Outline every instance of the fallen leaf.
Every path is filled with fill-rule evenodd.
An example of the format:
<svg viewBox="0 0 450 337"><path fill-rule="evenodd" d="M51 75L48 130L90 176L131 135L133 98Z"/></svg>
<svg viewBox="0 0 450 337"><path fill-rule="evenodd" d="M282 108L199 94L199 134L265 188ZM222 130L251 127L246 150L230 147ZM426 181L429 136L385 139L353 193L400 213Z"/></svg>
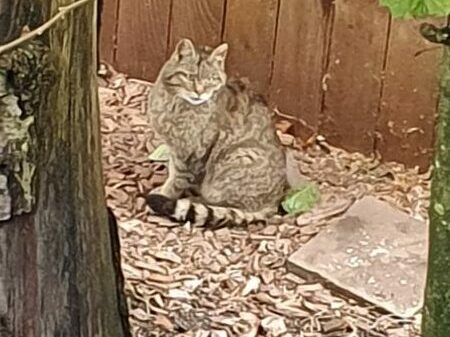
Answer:
<svg viewBox="0 0 450 337"><path fill-rule="evenodd" d="M169 159L169 148L166 144L162 144L156 148L149 156L148 158L150 161L157 162L167 162Z"/></svg>
<svg viewBox="0 0 450 337"><path fill-rule="evenodd" d="M148 321L150 320L150 316L147 313L147 312L140 308L137 308L130 311L130 316L131 316L141 321Z"/></svg>
<svg viewBox="0 0 450 337"><path fill-rule="evenodd" d="M279 120L275 125L276 129L277 129L284 133L288 132L288 131L293 125L292 123L287 120Z"/></svg>
<svg viewBox="0 0 450 337"><path fill-rule="evenodd" d="M262 280L265 284L269 284L274 280L275 276L274 274L275 274L273 270L270 270L266 269L261 272L261 276Z"/></svg>
<svg viewBox="0 0 450 337"><path fill-rule="evenodd" d="M259 302L266 304L271 304L271 305L275 304L279 302L279 299L276 299L272 297L268 294L264 292L260 292L254 296Z"/></svg>
<svg viewBox="0 0 450 337"><path fill-rule="evenodd" d="M186 290L180 289L176 289L169 289L168 293L168 297L175 299L191 299L192 297Z"/></svg>
<svg viewBox="0 0 450 337"><path fill-rule="evenodd" d="M204 329L200 329L196 331L195 336L196 337L206 337L210 336L210 331L202 330Z"/></svg>
<svg viewBox="0 0 450 337"><path fill-rule="evenodd" d="M164 329L168 331L172 331L174 330L174 326L172 322L165 316L159 314L157 315L156 315L153 321L153 322L155 325L163 327Z"/></svg>
<svg viewBox="0 0 450 337"><path fill-rule="evenodd" d="M259 318L254 314L250 312L243 312L239 314L240 318L247 322L250 326L250 329L244 333L241 333L240 336L245 337L255 337L257 334L260 322Z"/></svg>
<svg viewBox="0 0 450 337"><path fill-rule="evenodd" d="M181 264L182 261L180 257L174 253L173 252L163 251L157 251L152 254L154 257L158 259L167 261L172 262L176 264Z"/></svg>
<svg viewBox="0 0 450 337"><path fill-rule="evenodd" d="M316 313L320 312L324 312L328 311L328 306L326 305L321 304L312 302L306 299L303 299L303 303L304 307L311 311Z"/></svg>
<svg viewBox="0 0 450 337"><path fill-rule="evenodd" d="M213 330L215 329L211 330L211 337L228 337L228 335L226 331L224 330Z"/></svg>
<svg viewBox="0 0 450 337"><path fill-rule="evenodd" d="M278 316L269 316L261 320L261 325L264 330L269 333L271 333L272 336L276 337L282 335L282 334L287 332L287 328L283 318Z"/></svg>
<svg viewBox="0 0 450 337"><path fill-rule="evenodd" d="M261 283L261 282L260 278L255 276L251 276L243 289L241 293L242 296L246 296L252 292L254 292L258 290Z"/></svg>
<svg viewBox="0 0 450 337"><path fill-rule="evenodd" d="M189 292L193 292L204 282L200 279L190 279L192 280L187 280L183 281L183 285Z"/></svg>

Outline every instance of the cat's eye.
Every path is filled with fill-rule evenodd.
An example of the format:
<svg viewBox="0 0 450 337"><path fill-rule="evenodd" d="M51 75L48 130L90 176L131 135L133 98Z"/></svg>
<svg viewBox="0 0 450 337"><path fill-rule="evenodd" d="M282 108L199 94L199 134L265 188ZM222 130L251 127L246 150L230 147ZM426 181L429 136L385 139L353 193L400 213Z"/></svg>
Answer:
<svg viewBox="0 0 450 337"><path fill-rule="evenodd" d="M190 81L194 80L194 76L195 78L194 74L188 73L180 73L180 77L181 76Z"/></svg>

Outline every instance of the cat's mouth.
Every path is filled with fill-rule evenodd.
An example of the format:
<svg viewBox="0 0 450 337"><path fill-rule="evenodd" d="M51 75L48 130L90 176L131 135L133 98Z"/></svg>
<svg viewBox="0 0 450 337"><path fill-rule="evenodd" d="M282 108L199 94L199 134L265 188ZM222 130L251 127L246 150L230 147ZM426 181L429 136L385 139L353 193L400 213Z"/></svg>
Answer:
<svg viewBox="0 0 450 337"><path fill-rule="evenodd" d="M191 104L194 105L198 105L202 104L206 102L210 99L211 95L207 95L209 96L190 96L182 97Z"/></svg>
<svg viewBox="0 0 450 337"><path fill-rule="evenodd" d="M185 101L186 100L190 103L194 105L199 105L205 103L208 99L209 98L195 97L185 97Z"/></svg>

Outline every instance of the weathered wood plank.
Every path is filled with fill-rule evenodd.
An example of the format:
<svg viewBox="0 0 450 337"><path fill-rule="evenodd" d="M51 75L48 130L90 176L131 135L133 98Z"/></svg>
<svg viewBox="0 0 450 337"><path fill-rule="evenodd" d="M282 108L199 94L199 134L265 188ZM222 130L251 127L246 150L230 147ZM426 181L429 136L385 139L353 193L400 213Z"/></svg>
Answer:
<svg viewBox="0 0 450 337"><path fill-rule="evenodd" d="M7 0L2 0L0 3L0 44L5 44L10 41L19 36L21 28L27 23L22 13L25 13L27 6L30 6L29 1ZM11 13L18 14L13 18L11 15ZM14 20L19 20L18 22Z"/></svg>
<svg viewBox="0 0 450 337"><path fill-rule="evenodd" d="M182 38L190 38L196 44L214 46L220 43L221 39L222 22L224 14L224 10L225 0L173 0L170 30L170 50L172 50L177 42Z"/></svg>
<svg viewBox="0 0 450 337"><path fill-rule="evenodd" d="M99 5L99 47L100 59L106 61L110 63L114 63L114 55L115 45L117 37L117 30L116 32L118 16L117 18L118 10L119 0L100 0Z"/></svg>
<svg viewBox="0 0 450 337"><path fill-rule="evenodd" d="M342 0L335 2L335 17L330 51L327 81L328 89L325 95L325 103L321 125L321 131L331 143L351 151L358 151L368 154L373 152L374 146L374 132L377 113L380 99L381 81L389 20L389 16L387 10L379 6L378 0L361 0L357 1Z"/></svg>
<svg viewBox="0 0 450 337"><path fill-rule="evenodd" d="M95 336L124 337L129 336L126 324L119 313L121 299L117 295L123 291L119 287L111 246L102 177L98 95L96 83L96 28L94 24L96 1L87 1L57 23L48 31L15 49L13 58L9 53L2 54L0 63L3 71L9 71L6 84L10 92L18 97L22 112L34 117L32 122L33 132L31 146L37 166L32 175L29 170L26 179L19 180L20 186L28 186L23 181L33 179L37 188L32 212L0 223L0 336L66 336L89 337ZM21 24L41 24L57 13L60 7L67 4L66 0L36 0L37 7L24 7L22 11L10 11L8 16L17 27L11 26L13 33L19 30ZM0 116L7 116L11 103L0 97ZM5 165L1 165L0 171L17 180L17 176ZM0 31L0 41L6 40L5 36ZM16 5L25 1L15 0ZM45 60L52 60L51 66Z"/></svg>
<svg viewBox="0 0 450 337"><path fill-rule="evenodd" d="M118 33L118 47L116 63L117 69L131 76L151 80L155 80L159 70L166 58L166 54L168 38L168 31L171 0L139 0L127 1L125 0L120 2L119 22Z"/></svg>
<svg viewBox="0 0 450 337"><path fill-rule="evenodd" d="M377 149L382 155L385 160L394 160L410 165L419 165L421 169L426 169L430 165L433 149L433 137L438 94L438 70L442 54L441 48L428 51L416 55L416 53L434 46L421 37L418 29L421 21L409 20L393 20L390 37L386 70L380 115L377 125L380 139L377 143ZM445 19L438 20L434 19L434 23L440 25L445 23ZM427 23L433 21L428 19Z"/></svg>
<svg viewBox="0 0 450 337"><path fill-rule="evenodd" d="M331 12L331 3L327 6L325 2L311 1L299 1L281 0L278 22L278 27L274 60L274 65L270 96L271 100L283 113L300 118L307 124L307 129L300 122L295 125L295 133L304 139L311 136L312 130L317 130L323 95L321 82L323 74L324 59L326 58L327 36L328 25Z"/></svg>
<svg viewBox="0 0 450 337"><path fill-rule="evenodd" d="M234 76L248 77L255 89L261 93L267 94L269 86L272 65L273 51L276 27L276 21L278 9L278 0L234 0L227 2L226 19L225 23L224 40L230 44L230 49L228 59L228 72Z"/></svg>

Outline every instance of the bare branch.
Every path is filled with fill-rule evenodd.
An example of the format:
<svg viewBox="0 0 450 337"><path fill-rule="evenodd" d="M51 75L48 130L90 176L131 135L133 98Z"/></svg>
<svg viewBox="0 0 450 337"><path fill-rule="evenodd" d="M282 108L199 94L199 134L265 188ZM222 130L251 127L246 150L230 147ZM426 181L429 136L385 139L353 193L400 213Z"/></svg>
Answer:
<svg viewBox="0 0 450 337"><path fill-rule="evenodd" d="M58 13L49 20L37 28L8 43L0 46L0 55L4 53L9 50L10 50L31 39L42 34L60 19L64 18L65 15L70 12L84 4L85 4L92 0L78 0L71 4L66 6L60 7Z"/></svg>

